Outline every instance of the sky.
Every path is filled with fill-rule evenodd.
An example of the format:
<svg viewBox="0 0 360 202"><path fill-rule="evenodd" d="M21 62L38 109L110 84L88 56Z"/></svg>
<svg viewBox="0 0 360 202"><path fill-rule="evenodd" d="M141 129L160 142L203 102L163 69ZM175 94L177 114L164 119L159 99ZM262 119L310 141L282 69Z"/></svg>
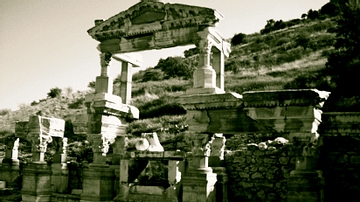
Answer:
<svg viewBox="0 0 360 202"><path fill-rule="evenodd" d="M62 88L71 87L74 91L81 90L86 90L89 82L94 80L100 73L100 59L97 47L98 43L87 34L87 30L93 27L96 19L107 19L125 10L141 1L139 0L0 0L0 109L9 109L16 110L22 104L26 104L46 98L51 88ZM225 16L216 29L227 39L238 33L250 34L260 31L265 25L267 20L271 19L284 21L297 18L310 9L318 10L330 0L221 0L173 0L164 2L202 6L215 9ZM140 52L143 59L143 68L155 66L160 58L166 58L170 56L183 56L183 51L190 47L177 48ZM113 60L110 64L112 78L116 77L120 70L120 63Z"/></svg>

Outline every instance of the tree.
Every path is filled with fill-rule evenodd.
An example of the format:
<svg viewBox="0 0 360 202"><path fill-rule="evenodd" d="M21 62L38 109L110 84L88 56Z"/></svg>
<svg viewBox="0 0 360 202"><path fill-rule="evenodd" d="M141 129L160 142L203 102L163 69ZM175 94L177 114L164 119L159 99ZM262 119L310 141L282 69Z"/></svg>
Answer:
<svg viewBox="0 0 360 202"><path fill-rule="evenodd" d="M311 9L308 11L307 18L313 20L314 20L319 17L319 12L315 10L315 11Z"/></svg>
<svg viewBox="0 0 360 202"><path fill-rule="evenodd" d="M185 77L187 78L192 67L188 65L184 62L185 60L184 58L180 57L169 57L165 59L160 59L158 63L154 68L155 69L159 69L163 71L168 77L174 77L172 78L179 77Z"/></svg>
<svg viewBox="0 0 360 202"><path fill-rule="evenodd" d="M196 47L194 48L192 48L184 51L184 54L185 58L188 58L195 55L199 53L199 49Z"/></svg>
<svg viewBox="0 0 360 202"><path fill-rule="evenodd" d="M321 15L335 16L339 14L339 11L338 6L337 6L334 4L330 2L321 7L320 12Z"/></svg>
<svg viewBox="0 0 360 202"><path fill-rule="evenodd" d="M92 88L90 89L95 89L95 81L91 81L91 83L90 81L87 87Z"/></svg>
<svg viewBox="0 0 360 202"><path fill-rule="evenodd" d="M238 45L242 43L244 38L246 37L246 34L242 33L237 33L239 34L235 34L231 40L231 44L234 45Z"/></svg>
<svg viewBox="0 0 360 202"><path fill-rule="evenodd" d="M350 93L349 96L356 95L360 95L360 91L354 88L357 84L359 79L360 71L360 31L359 27L360 23L360 5L355 3L350 3L345 6L340 7L340 13L339 18L337 21L337 26L334 30L336 34L336 40L334 46L335 50L329 54L327 63L326 64L326 73L332 76L332 80L337 86L337 91L346 94Z"/></svg>
<svg viewBox="0 0 360 202"><path fill-rule="evenodd" d="M49 93L47 93L47 94L49 98L53 98L57 97L61 95L62 89L61 89L57 87L53 88L51 88Z"/></svg>

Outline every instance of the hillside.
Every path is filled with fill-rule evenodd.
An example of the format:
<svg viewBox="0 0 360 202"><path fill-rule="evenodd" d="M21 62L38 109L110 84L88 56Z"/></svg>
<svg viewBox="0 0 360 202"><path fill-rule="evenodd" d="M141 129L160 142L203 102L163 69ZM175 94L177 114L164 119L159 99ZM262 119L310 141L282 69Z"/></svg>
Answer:
<svg viewBox="0 0 360 202"><path fill-rule="evenodd" d="M279 22L287 25L278 27L269 31L269 22L261 32L264 34L257 33L245 35L241 43L232 46L232 51L225 63L225 91L241 93L252 90L269 90L291 88L296 77L303 75L311 75L323 69L327 60L327 56L332 47L336 34L329 32L337 25L333 17L323 16L312 19L296 19L286 22ZM185 57L171 57L159 61L158 65L153 68L145 70L133 75L132 98L132 104L140 109L140 120L131 123L127 133L138 133L150 131L181 131L185 127L183 124L185 111L176 101L178 96L183 95L192 85L191 75L197 65L197 49L185 51ZM28 119L29 115L40 111L45 116L63 118L67 115L86 108L83 103L86 92L78 92L74 93L69 90L64 89L61 94L53 98L47 98L39 101L35 101L29 105L23 105L19 110L12 112L4 110L1 115L0 124L1 131L14 132L14 122ZM114 82L114 90L119 84L118 77ZM272 26L279 24L275 21Z"/></svg>

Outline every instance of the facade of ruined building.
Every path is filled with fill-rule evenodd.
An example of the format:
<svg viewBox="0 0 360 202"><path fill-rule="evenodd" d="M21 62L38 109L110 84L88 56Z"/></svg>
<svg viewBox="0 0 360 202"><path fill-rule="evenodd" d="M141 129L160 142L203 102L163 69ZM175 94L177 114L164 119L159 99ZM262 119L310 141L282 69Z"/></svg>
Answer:
<svg viewBox="0 0 360 202"><path fill-rule="evenodd" d="M321 109L329 96L329 92L310 89L246 92L241 94L224 92L224 59L230 54L230 46L216 29L216 24L222 19L222 15L214 9L152 0L143 0L128 9L106 20L95 20L95 26L88 30L89 35L99 42L100 59L100 74L96 77L95 92L87 95L85 101L87 107L86 111L67 116L66 121L72 124L74 133L87 136L93 152L93 162L81 172L81 190L72 186L74 176L66 161L67 140L64 136L65 120L36 116L31 116L28 122L16 122L16 138L8 141L4 158L0 170L0 191L15 189L14 184L22 174L21 193L22 201L77 201L82 202L105 201L179 201L187 202L214 201L332 201L332 199L347 199L359 197L359 179L360 153L358 149L360 130L360 113L323 113ZM131 95L131 68L143 65L142 60L127 53L139 51L166 48L194 44L199 48L199 64L194 73L193 87L178 99L186 111L186 121L188 128L183 138L190 151L165 151L155 133L145 133L137 144L137 151L127 151L125 146L127 137L126 130L129 122L139 118L139 109L130 105ZM32 142L33 161L20 170L18 156L18 145L22 138L26 138ZM112 79L109 75L109 63L112 59L121 63L121 85L115 90L120 96L114 95ZM51 166L44 161L44 154L50 141L58 146ZM113 149L110 166L107 156L111 145Z"/></svg>

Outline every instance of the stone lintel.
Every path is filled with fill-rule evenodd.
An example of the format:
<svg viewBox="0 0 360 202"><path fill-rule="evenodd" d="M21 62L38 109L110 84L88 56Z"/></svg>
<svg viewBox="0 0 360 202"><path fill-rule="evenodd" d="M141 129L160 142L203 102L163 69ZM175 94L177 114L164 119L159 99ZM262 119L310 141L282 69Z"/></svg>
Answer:
<svg viewBox="0 0 360 202"><path fill-rule="evenodd" d="M250 91L242 93L245 107L261 107L261 106L265 107L286 106L315 106L318 108L322 108L324 101L330 96L330 92L315 90L317 89L299 89L295 90L285 90L263 91Z"/></svg>
<svg viewBox="0 0 360 202"><path fill-rule="evenodd" d="M109 115L120 116L124 116L131 119L138 119L139 117L139 110L134 106L129 105L125 104L122 103L121 97L115 95L104 93L100 93L98 94L87 94L85 99L85 103L88 107L88 113L109 114Z"/></svg>
<svg viewBox="0 0 360 202"><path fill-rule="evenodd" d="M122 36L127 37L138 37L145 34L149 34L164 30L175 30L180 28L178 27L196 27L200 25L204 25L213 26L223 18L222 14L213 9L189 5L147 1L143 1L136 4L125 11L123 11L107 20L96 20L94 27L88 30L89 35L96 40L101 41L108 39L115 39Z"/></svg>
<svg viewBox="0 0 360 202"><path fill-rule="evenodd" d="M63 119L53 118L38 116L30 116L28 126L28 131L29 133L33 133L40 134L48 136L59 137L64 138L65 122Z"/></svg>
<svg viewBox="0 0 360 202"><path fill-rule="evenodd" d="M136 54L132 53L133 54L114 54L112 57L116 60L122 62L126 62L131 64L133 68L134 67L141 67L143 63L143 60L141 55L140 54Z"/></svg>
<svg viewBox="0 0 360 202"><path fill-rule="evenodd" d="M179 103L187 110L200 110L204 109L225 108L236 108L241 107L243 103L241 95L236 93L225 93L221 94L203 94L187 95L179 98Z"/></svg>

